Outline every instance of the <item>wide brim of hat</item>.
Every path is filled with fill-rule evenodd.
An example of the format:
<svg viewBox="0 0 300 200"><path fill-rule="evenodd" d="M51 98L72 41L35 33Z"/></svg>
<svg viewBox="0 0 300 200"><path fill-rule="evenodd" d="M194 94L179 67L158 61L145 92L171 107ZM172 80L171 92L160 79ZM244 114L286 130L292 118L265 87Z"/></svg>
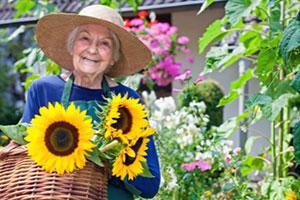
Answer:
<svg viewBox="0 0 300 200"><path fill-rule="evenodd" d="M120 58L116 64L106 73L112 77L119 77L133 74L143 69L151 60L151 52L138 38L126 30L122 27L110 22L96 18L74 14L64 13L58 13L56 14L52 14L42 17L38 22L36 28L36 35L39 46L46 55L60 66L71 71L73 70L73 61L71 56L67 49L67 39L70 32L80 25L91 24L98 24L108 28L116 34L120 41L120 49L121 51Z"/></svg>

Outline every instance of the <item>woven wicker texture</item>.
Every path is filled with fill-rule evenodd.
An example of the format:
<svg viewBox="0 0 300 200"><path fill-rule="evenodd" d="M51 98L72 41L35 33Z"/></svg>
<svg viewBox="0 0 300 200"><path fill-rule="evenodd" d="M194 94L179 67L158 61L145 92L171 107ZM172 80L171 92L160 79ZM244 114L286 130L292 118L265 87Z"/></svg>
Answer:
<svg viewBox="0 0 300 200"><path fill-rule="evenodd" d="M106 170L97 167L92 163L88 162L86 166L82 169L66 175L60 176L54 173L48 173L42 170L27 155L27 149L23 146L18 146L14 144L10 144L7 148L2 149L0 152L0 200L17 200L42 199L79 200L83 199L94 200L103 200L107 199L107 183L108 179Z"/></svg>

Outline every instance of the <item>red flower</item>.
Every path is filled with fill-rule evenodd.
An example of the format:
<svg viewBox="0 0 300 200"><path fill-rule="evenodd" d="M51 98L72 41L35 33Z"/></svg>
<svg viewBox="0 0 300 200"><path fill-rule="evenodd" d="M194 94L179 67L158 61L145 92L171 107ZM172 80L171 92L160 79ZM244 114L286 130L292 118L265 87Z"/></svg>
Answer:
<svg viewBox="0 0 300 200"><path fill-rule="evenodd" d="M150 27L153 25L158 23L158 21L156 20L152 21L147 25Z"/></svg>
<svg viewBox="0 0 300 200"><path fill-rule="evenodd" d="M128 19L124 19L124 27L129 27L130 25L130 20Z"/></svg>
<svg viewBox="0 0 300 200"><path fill-rule="evenodd" d="M148 12L144 10L138 12L138 16L143 19L144 18L148 16Z"/></svg>

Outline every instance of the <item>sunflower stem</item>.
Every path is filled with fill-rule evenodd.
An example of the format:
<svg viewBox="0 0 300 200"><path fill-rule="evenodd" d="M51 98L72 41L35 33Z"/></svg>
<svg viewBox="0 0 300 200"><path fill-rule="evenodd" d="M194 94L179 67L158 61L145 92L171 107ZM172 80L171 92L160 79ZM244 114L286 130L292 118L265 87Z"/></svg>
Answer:
<svg viewBox="0 0 300 200"><path fill-rule="evenodd" d="M103 153L111 149L116 146L119 142L117 140L113 140L113 141L104 146L99 149L102 153Z"/></svg>

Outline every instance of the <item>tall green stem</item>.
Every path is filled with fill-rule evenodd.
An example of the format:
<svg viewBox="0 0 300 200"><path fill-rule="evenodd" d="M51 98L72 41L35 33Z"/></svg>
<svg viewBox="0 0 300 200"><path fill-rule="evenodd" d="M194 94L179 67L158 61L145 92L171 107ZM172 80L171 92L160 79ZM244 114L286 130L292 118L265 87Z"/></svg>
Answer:
<svg viewBox="0 0 300 200"><path fill-rule="evenodd" d="M281 111L278 118L279 129L278 130L278 153L277 151L278 159L278 176L279 178L283 177L283 153L282 155L283 149L284 132L283 123L283 111Z"/></svg>
<svg viewBox="0 0 300 200"><path fill-rule="evenodd" d="M282 110L281 110L279 118L280 118L278 121L280 125L279 127L278 134L278 153L277 151L278 159L278 176L279 178L284 177L285 173L284 153L284 137L288 134L288 130L286 129L290 126L287 124L286 125L286 120L287 122L289 117L288 114L288 105ZM285 1L281 1L281 22L283 29L285 26L286 21L285 10ZM279 80L284 80L285 76L284 66L282 66L278 69L280 70L279 76Z"/></svg>
<svg viewBox="0 0 300 200"><path fill-rule="evenodd" d="M290 130L290 108L289 104L285 107L284 108L283 112L284 128L283 126L284 130L284 136L287 136L289 134ZM287 175L287 167L286 169L287 163L285 162L287 162L285 158L285 153L282 154L283 158L283 177L286 177ZM284 138L283 139L284 141Z"/></svg>
<svg viewBox="0 0 300 200"><path fill-rule="evenodd" d="M272 159L273 175L273 179L275 180L277 177L277 164L276 147L276 133L275 122L272 122L271 125L271 132L272 146L271 151L272 149Z"/></svg>

